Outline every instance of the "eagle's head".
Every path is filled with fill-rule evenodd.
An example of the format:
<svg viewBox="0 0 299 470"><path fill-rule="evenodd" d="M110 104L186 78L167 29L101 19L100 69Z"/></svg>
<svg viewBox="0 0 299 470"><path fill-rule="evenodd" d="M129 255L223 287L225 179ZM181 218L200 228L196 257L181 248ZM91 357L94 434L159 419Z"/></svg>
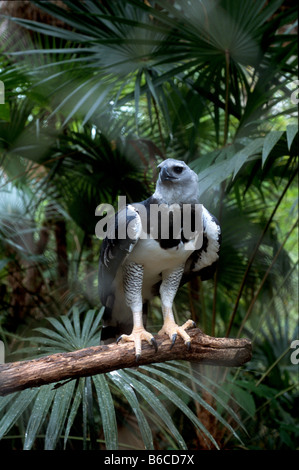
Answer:
<svg viewBox="0 0 299 470"><path fill-rule="evenodd" d="M196 173L189 168L184 161L177 160L169 158L158 165L160 172L157 182L154 197L158 199L160 203L173 204L175 203L180 204L184 204L198 203L198 177Z"/></svg>

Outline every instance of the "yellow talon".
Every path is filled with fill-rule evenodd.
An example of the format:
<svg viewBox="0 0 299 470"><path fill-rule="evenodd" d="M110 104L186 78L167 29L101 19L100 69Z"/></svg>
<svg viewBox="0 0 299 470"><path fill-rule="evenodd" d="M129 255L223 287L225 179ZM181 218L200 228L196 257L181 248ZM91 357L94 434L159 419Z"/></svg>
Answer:
<svg viewBox="0 0 299 470"><path fill-rule="evenodd" d="M175 343L176 339L178 335L181 336L184 341L184 342L188 349L190 349L191 343L191 339L189 335L187 334L185 330L195 327L195 324L193 320L189 320L182 325L183 326L178 326L174 321L168 318L166 318L162 328L159 332L158 334L160 335L164 334L168 335L171 341L171 349Z"/></svg>
<svg viewBox="0 0 299 470"><path fill-rule="evenodd" d="M155 339L152 334L148 332L142 327L134 327L131 334L127 335L123 334L117 339L117 343L121 341L128 342L134 342L135 347L136 361L138 362L141 356L142 344L142 339L146 341L154 347L155 351L157 351L157 347L158 347Z"/></svg>

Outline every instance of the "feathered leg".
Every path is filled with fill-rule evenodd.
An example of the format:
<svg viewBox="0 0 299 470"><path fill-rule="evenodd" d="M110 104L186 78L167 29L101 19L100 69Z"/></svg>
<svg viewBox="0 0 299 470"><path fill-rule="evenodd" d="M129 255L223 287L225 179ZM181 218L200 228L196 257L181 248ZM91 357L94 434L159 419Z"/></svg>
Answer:
<svg viewBox="0 0 299 470"><path fill-rule="evenodd" d="M171 340L173 346L178 335L182 337L187 347L190 348L191 343L191 339L185 330L196 326L193 320L189 320L179 327L175 322L172 309L173 302L177 291L179 287L181 278L184 271L184 264L178 268L174 270L167 270L162 273L163 280L160 287L160 293L164 323L158 334L167 334Z"/></svg>
<svg viewBox="0 0 299 470"><path fill-rule="evenodd" d="M133 329L131 335L122 335L118 338L117 342L121 341L134 342L135 346L136 361L140 360L142 345L141 346L142 340L146 340L150 344L154 346L155 350L157 350L157 344L152 334L146 331L143 324L143 303L142 294L143 272L143 266L136 263L130 263L124 266L123 271L123 283L126 300L126 302L132 311L133 317Z"/></svg>

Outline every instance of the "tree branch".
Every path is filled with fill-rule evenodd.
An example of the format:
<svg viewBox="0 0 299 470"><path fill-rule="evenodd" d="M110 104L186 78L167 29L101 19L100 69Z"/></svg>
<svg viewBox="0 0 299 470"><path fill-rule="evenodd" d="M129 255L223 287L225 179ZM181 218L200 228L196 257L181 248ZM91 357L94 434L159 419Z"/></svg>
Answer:
<svg viewBox="0 0 299 470"><path fill-rule="evenodd" d="M133 343L113 344L91 347L71 352L54 354L37 359L10 363L0 365L0 397L13 392L69 379L109 372L117 369L137 367ZM143 343L142 355L138 365L142 365L173 360L186 360L192 362L198 362L218 366L240 366L247 362L251 359L251 342L246 339L216 338L208 336L196 328L187 332L192 339L190 351L186 347L180 337L170 350L171 343L169 339L164 336L156 336L159 351L155 352L154 348L146 343Z"/></svg>

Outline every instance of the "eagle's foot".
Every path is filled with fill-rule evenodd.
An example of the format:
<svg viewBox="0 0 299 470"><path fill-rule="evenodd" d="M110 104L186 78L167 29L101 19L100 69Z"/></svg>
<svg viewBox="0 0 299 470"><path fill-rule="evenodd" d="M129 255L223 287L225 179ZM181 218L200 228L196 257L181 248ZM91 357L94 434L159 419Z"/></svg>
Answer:
<svg viewBox="0 0 299 470"><path fill-rule="evenodd" d="M187 348L188 349L190 349L191 345L191 338L186 332L187 329L194 328L196 325L194 321L193 320L189 320L185 322L182 326L178 326L173 320L167 319L166 319L161 330L157 334L160 335L164 334L168 335L171 341L171 347L170 349L174 346L176 339L178 335L182 337Z"/></svg>
<svg viewBox="0 0 299 470"><path fill-rule="evenodd" d="M131 334L127 335L123 334L117 339L117 343L121 341L128 342L134 342L135 346L136 362L138 362L141 356L142 344L142 340L144 340L154 347L155 351L156 352L157 352L158 346L156 341L152 334L147 331L142 327L134 327Z"/></svg>

